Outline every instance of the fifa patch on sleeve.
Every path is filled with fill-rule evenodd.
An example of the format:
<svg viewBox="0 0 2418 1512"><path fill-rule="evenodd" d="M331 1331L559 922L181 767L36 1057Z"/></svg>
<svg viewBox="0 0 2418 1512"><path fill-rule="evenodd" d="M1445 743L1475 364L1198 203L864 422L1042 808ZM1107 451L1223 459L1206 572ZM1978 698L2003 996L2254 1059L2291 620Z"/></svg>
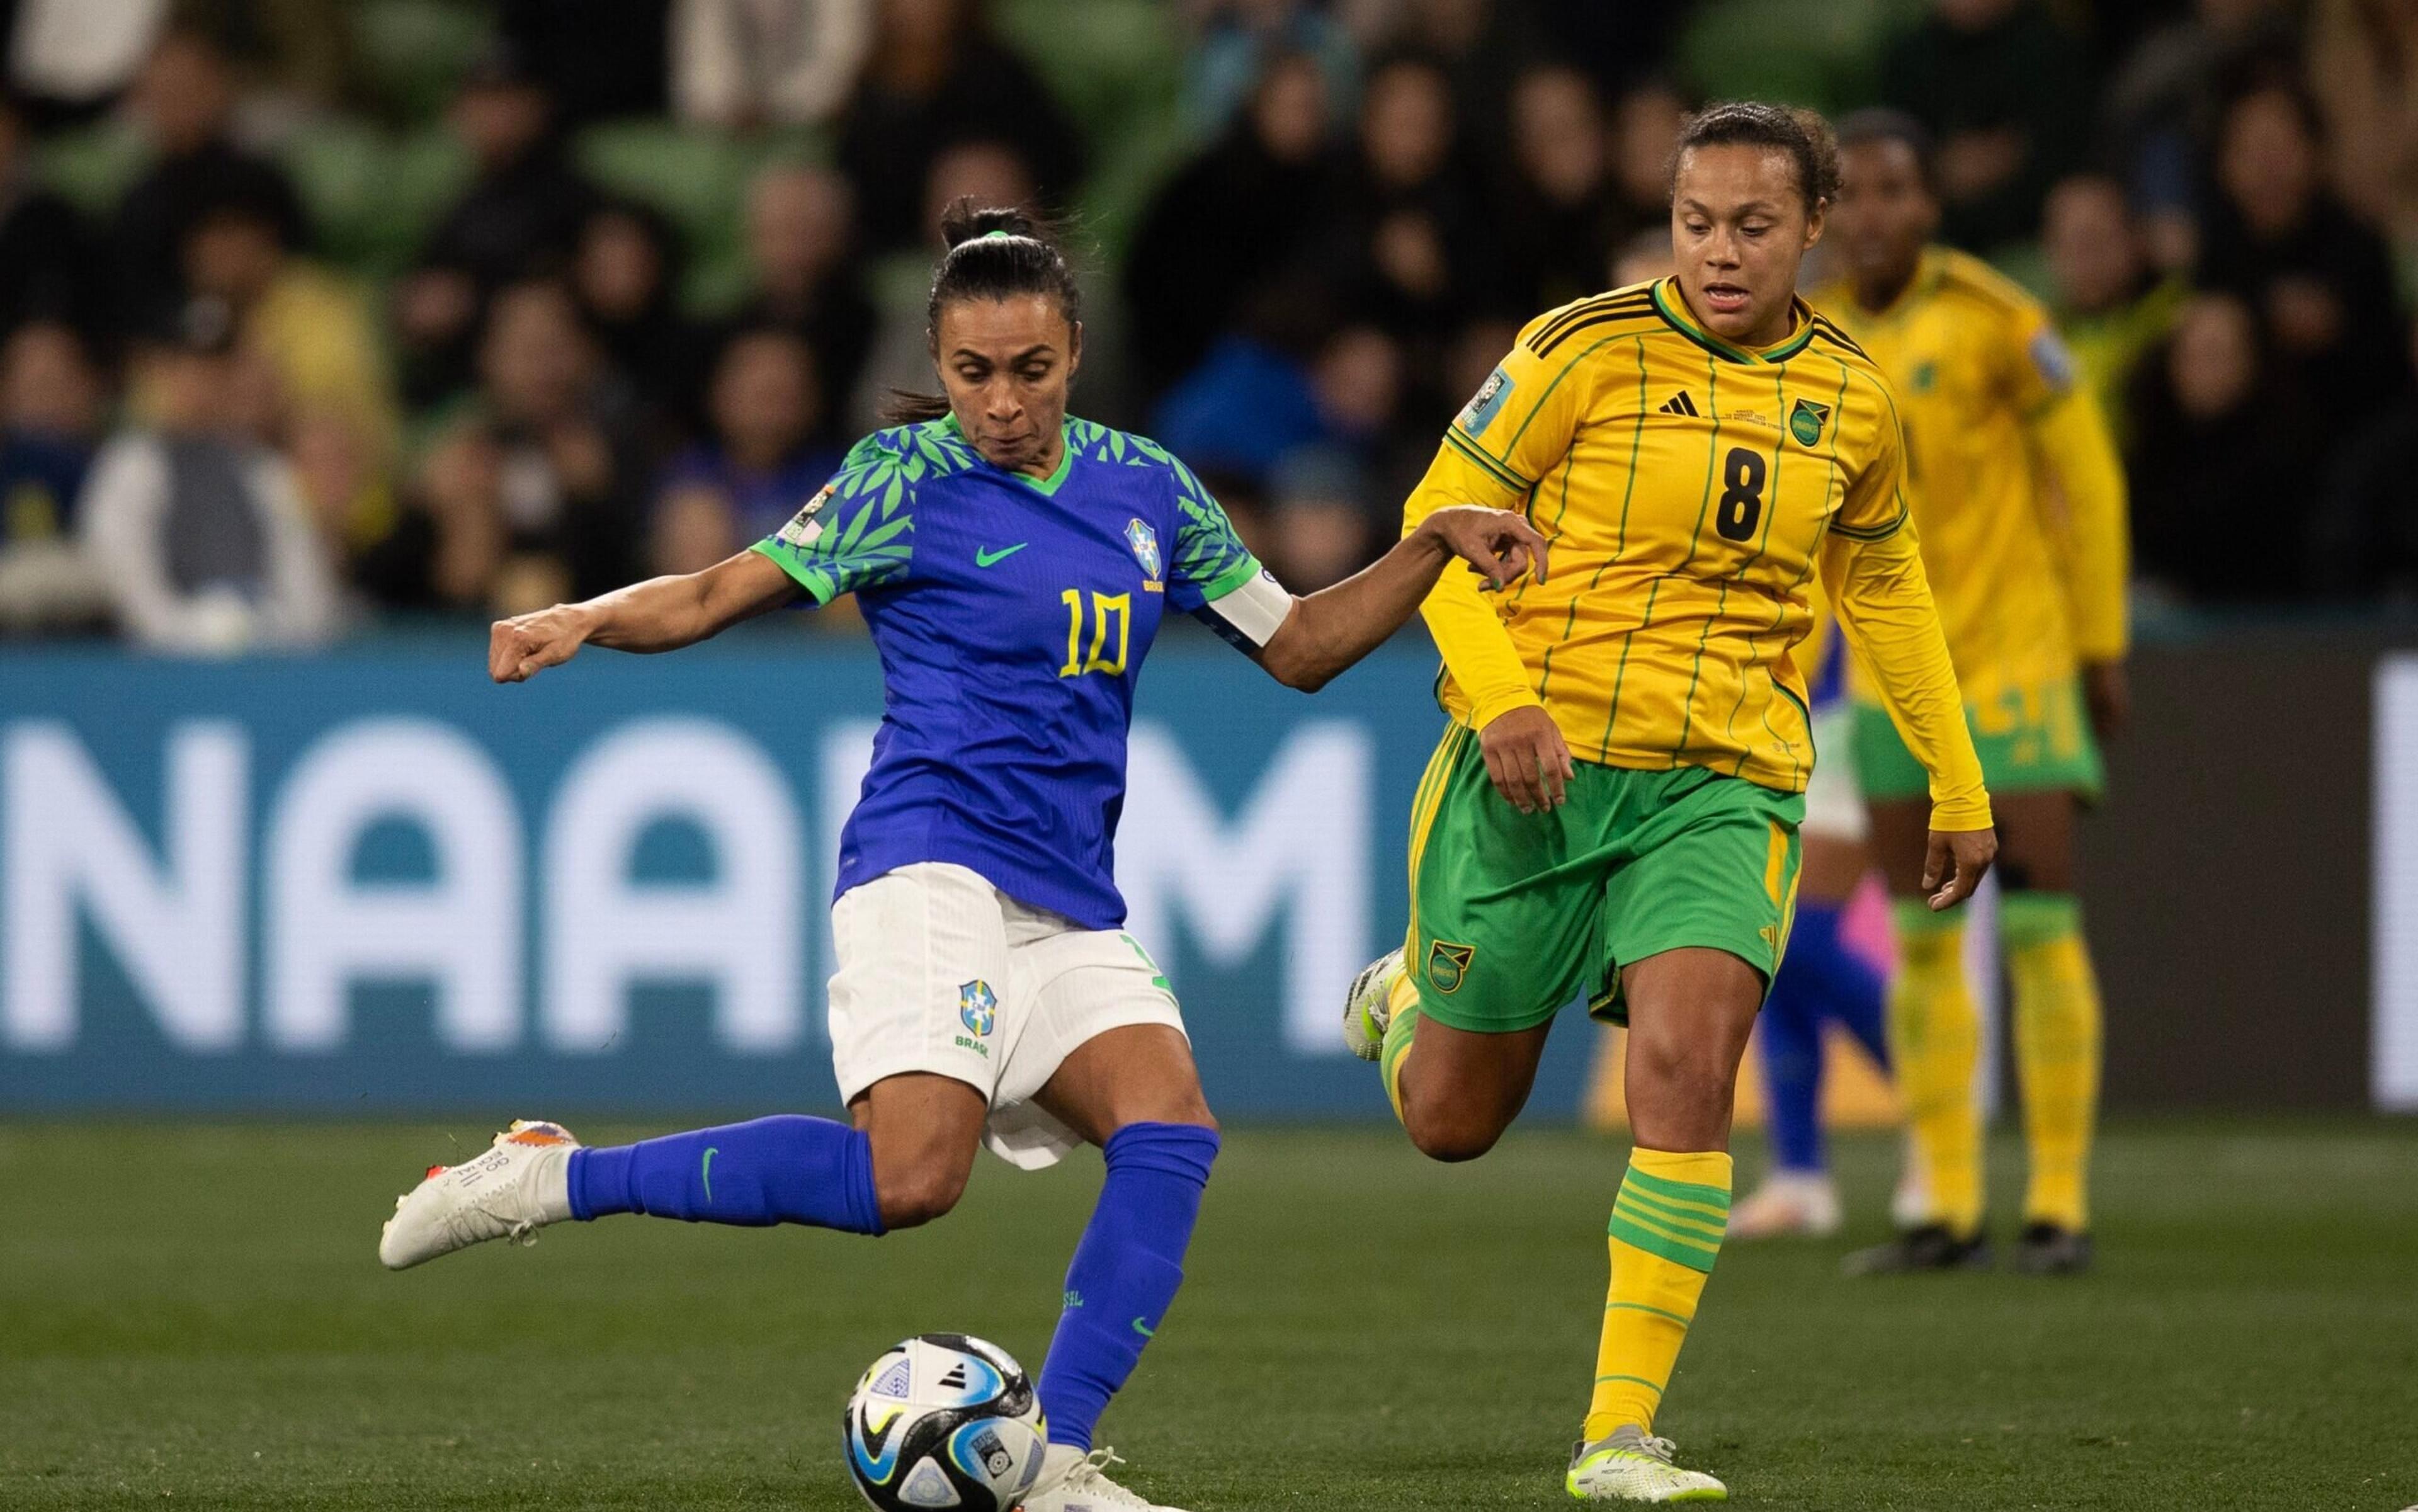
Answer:
<svg viewBox="0 0 2418 1512"><path fill-rule="evenodd" d="M2070 350L2053 328L2044 328L2034 335L2028 346L2028 355L2043 380L2050 388L2060 391L2072 387L2076 372L2074 359Z"/></svg>
<svg viewBox="0 0 2418 1512"><path fill-rule="evenodd" d="M836 481L824 485L776 535L776 539L784 543L802 549L811 549L824 533L824 527L817 517L835 493Z"/></svg>
<svg viewBox="0 0 2418 1512"><path fill-rule="evenodd" d="M1459 416L1456 423L1471 437L1480 436L1505 404L1516 385L1499 366L1481 386Z"/></svg>

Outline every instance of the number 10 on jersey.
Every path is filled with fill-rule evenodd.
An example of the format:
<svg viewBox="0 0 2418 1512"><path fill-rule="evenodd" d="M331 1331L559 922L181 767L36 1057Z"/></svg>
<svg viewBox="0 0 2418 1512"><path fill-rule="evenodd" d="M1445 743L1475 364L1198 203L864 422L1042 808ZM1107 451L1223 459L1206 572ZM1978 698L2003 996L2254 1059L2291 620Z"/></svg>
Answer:
<svg viewBox="0 0 2418 1512"><path fill-rule="evenodd" d="M1125 672L1129 641L1131 593L1105 594L1094 590L1089 594L1093 625L1088 654L1080 657L1084 613L1084 595L1080 589L1070 588L1061 593L1068 613L1067 659L1057 674L1064 679L1098 671L1114 677ZM1107 654L1112 621L1115 645L1113 656Z"/></svg>

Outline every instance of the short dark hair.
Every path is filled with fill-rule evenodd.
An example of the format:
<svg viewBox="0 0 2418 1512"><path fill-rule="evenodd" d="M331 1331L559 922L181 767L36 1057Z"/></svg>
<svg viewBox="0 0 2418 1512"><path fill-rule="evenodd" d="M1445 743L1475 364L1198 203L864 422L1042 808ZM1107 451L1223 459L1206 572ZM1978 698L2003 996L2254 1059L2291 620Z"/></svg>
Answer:
<svg viewBox="0 0 2418 1512"><path fill-rule="evenodd" d="M935 268L927 302L927 325L935 334L944 307L962 300L1011 298L1025 294L1056 298L1070 327L1080 322L1080 292L1052 227L1035 215L1015 207L980 207L968 196L948 205L940 225L947 250ZM880 420L895 426L937 419L951 413L946 397L893 389L880 406Z"/></svg>
<svg viewBox="0 0 2418 1512"><path fill-rule="evenodd" d="M1675 191L1678 164L1688 152L1702 147L1735 145L1764 147L1788 154L1796 168L1798 184L1809 211L1836 197L1839 178L1836 143L1827 121L1814 110L1752 101L1716 102L1690 117L1680 131L1665 179Z"/></svg>
<svg viewBox="0 0 2418 1512"><path fill-rule="evenodd" d="M1872 107L1852 112L1837 124L1836 142L1841 150L1859 145L1894 144L1905 147L1913 158L1925 190L1937 194L1936 142L1930 130L1918 118L1904 111L1888 107Z"/></svg>

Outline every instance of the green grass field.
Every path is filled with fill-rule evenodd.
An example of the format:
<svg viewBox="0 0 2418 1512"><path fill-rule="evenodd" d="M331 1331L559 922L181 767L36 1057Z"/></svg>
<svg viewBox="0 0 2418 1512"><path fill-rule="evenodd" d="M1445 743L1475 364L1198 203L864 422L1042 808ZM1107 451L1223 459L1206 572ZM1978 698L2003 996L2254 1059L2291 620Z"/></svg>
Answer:
<svg viewBox="0 0 2418 1512"><path fill-rule="evenodd" d="M551 1231L533 1251L493 1246L397 1276L374 1262L377 1224L422 1165L482 1137L425 1126L0 1125L0 1507L779 1508L856 1507L836 1451L839 1404L865 1363L903 1334L957 1328L990 1336L1038 1367L1069 1250L1097 1184L1096 1157L1028 1178L985 1158L965 1207L940 1226L876 1243L801 1230L733 1231L631 1219ZM2082 1282L1978 1275L1847 1283L1835 1275L1842 1244L1730 1249L1721 1263L1660 1427L1750 1505L1813 1509L2339 1508L2394 1512L2418 1502L2418 1126L2355 1124L2131 1125L2104 1142L2100 1274ZM1603 1222L1625 1152L1617 1141L1560 1131L1517 1134L1486 1161L1456 1168L1421 1162L1391 1129L1232 1133L1179 1304L1102 1436L1129 1456L1136 1486L1196 1510L1552 1507L1587 1384L1603 1284ZM1842 1153L1873 1238L1891 1149L1865 1139Z"/></svg>

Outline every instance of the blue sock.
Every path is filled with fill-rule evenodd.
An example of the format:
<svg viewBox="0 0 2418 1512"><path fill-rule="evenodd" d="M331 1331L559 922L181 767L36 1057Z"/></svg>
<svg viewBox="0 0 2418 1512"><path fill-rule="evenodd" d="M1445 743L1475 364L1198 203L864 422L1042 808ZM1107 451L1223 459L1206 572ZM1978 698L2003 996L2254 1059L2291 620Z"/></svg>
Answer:
<svg viewBox="0 0 2418 1512"><path fill-rule="evenodd" d="M1822 932L1821 918L1827 914L1830 929L1835 930L1836 913L1799 904L1785 955L1762 1008L1759 1041L1767 1096L1767 1127L1776 1170L1797 1174L1818 1173L1826 1167L1818 1110L1822 1064L1821 1011L1817 987L1805 962L1811 937Z"/></svg>
<svg viewBox="0 0 2418 1512"><path fill-rule="evenodd" d="M1796 971L1820 1019L1840 1021L1885 1070L1888 1065L1885 1018L1887 987L1885 977L1861 955L1845 945L1840 937L1844 909L1818 905L1799 908L1790 939L1783 978Z"/></svg>
<svg viewBox="0 0 2418 1512"><path fill-rule="evenodd" d="M1180 1286L1183 1261L1220 1138L1215 1130L1188 1124L1140 1123L1121 1128L1104 1146L1108 1172L1095 1210L1066 1275L1065 1306L1043 1367L1038 1388L1051 1443L1089 1452L1097 1417L1130 1375Z"/></svg>
<svg viewBox="0 0 2418 1512"><path fill-rule="evenodd" d="M1885 976L1863 956L1839 943L1835 918L1830 932L1831 965L1829 974L1832 986L1829 1000L1829 1013L1848 1030L1858 1043L1885 1073L1890 1069L1886 1018L1888 985Z"/></svg>
<svg viewBox="0 0 2418 1512"><path fill-rule="evenodd" d="M1799 1173L1820 1173L1827 1166L1818 1109L1822 1070L1822 1026L1829 1018L1841 1022L1886 1070L1886 982L1879 972L1840 939L1843 909L1833 906L1799 903L1785 955L1764 1010L1763 1061L1769 1095L1769 1129L1778 1168Z"/></svg>
<svg viewBox="0 0 2418 1512"><path fill-rule="evenodd" d="M576 1150L570 1159L569 1174L572 1214L580 1221L626 1213L745 1226L792 1222L870 1235L882 1234L867 1135L849 1125L822 1118L785 1115L659 1138L626 1146Z"/></svg>

